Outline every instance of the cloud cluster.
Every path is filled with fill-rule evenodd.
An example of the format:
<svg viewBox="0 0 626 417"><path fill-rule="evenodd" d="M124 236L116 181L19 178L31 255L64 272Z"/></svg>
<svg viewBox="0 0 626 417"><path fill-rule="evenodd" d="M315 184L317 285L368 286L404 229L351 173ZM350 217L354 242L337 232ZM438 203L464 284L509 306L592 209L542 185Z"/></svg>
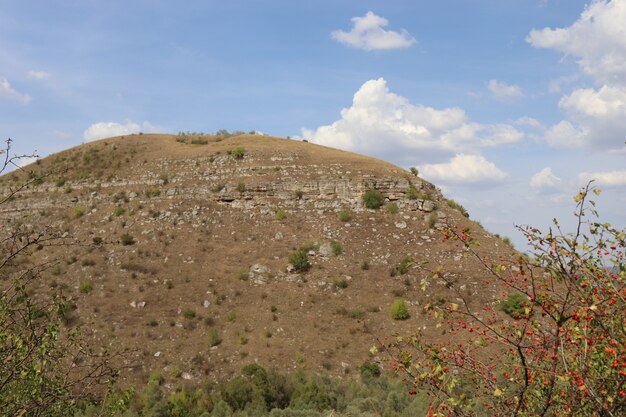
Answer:
<svg viewBox="0 0 626 417"><path fill-rule="evenodd" d="M27 74L28 78L39 80L43 80L51 78L51 74L47 72L43 71L28 70Z"/></svg>
<svg viewBox="0 0 626 417"><path fill-rule="evenodd" d="M586 9L575 23L566 28L546 28L539 30L532 30L527 37L527 41L537 48L543 48L552 49L578 58L578 63L585 73L602 83L626 85L626 36L624 32L624 22L626 22L626 0L594 0Z"/></svg>
<svg viewBox="0 0 626 417"><path fill-rule="evenodd" d="M530 182L530 186L534 189L552 189L557 187L562 184L562 180L553 173L551 167L547 167L532 176Z"/></svg>
<svg viewBox="0 0 626 417"><path fill-rule="evenodd" d="M480 155L470 155L460 154L455 156L448 163L434 164L425 164L420 167L420 171L422 175L430 180L453 184L473 184L480 183L484 184L501 182L507 178L508 174L496 167L497 166Z"/></svg>
<svg viewBox="0 0 626 417"><path fill-rule="evenodd" d="M26 104L31 101L31 97L27 94L21 93L14 89L6 78L0 78L0 98L4 98L22 103L22 104Z"/></svg>
<svg viewBox="0 0 626 417"><path fill-rule="evenodd" d="M502 101L509 101L523 96L522 89L518 86L513 84L509 84L499 81L493 79L488 81L487 87L490 92L495 100Z"/></svg>
<svg viewBox="0 0 626 417"><path fill-rule="evenodd" d="M559 106L567 117L547 130L546 137L549 144L558 148L592 148L600 150L621 148L623 144L626 127L626 33L623 26L626 21L626 0L595 0L588 6L575 23L566 28L532 30L526 40L535 47L552 49L575 57L581 69L601 86L597 88L577 89L560 99Z"/></svg>
<svg viewBox="0 0 626 417"><path fill-rule="evenodd" d="M389 31L382 29L390 24L387 19L376 15L372 12L368 11L365 16L352 18L353 26L349 32L338 30L332 32L331 36L334 40L353 48L367 50L384 50L406 48L417 42L405 29L400 32L393 31Z"/></svg>
<svg viewBox="0 0 626 417"><path fill-rule="evenodd" d="M486 172L493 174L491 180L500 180L506 177L479 154L481 149L515 143L523 139L524 134L511 125L505 124L485 125L469 121L465 111L456 107L439 109L419 104L413 104L406 98L390 92L384 78L366 81L354 95L351 107L342 109L340 119L329 125L319 127L315 130L302 129L302 136L311 142L377 156L405 165L429 164L426 171L420 167L426 178L430 174L441 177L440 171L432 162L442 162L454 155L447 164L458 172L465 163L469 174L477 181L487 180ZM471 182L468 177L456 175L460 183ZM452 177L447 177L448 182L452 182Z"/></svg>
<svg viewBox="0 0 626 417"><path fill-rule="evenodd" d="M602 187L626 187L626 170L613 170L615 171L599 172L582 172L579 176L579 182L584 183L588 182L591 180L595 180L598 185Z"/></svg>
<svg viewBox="0 0 626 417"><path fill-rule="evenodd" d="M110 137L128 135L141 132L151 133L150 132L158 132L158 127L153 125L149 122L145 121L142 125L140 125L130 120L126 120L124 124L113 122L101 122L93 124L84 131L83 136L85 142L89 142Z"/></svg>

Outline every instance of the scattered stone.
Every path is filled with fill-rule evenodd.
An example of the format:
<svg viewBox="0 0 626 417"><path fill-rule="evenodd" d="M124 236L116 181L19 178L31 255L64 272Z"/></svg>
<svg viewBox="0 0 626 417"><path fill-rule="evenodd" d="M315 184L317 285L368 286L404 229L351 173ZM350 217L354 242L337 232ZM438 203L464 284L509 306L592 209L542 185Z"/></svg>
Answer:
<svg viewBox="0 0 626 417"><path fill-rule="evenodd" d="M269 276L270 268L264 265L260 264L253 264L250 268L248 275L248 279L252 281L257 284L266 284L269 280Z"/></svg>
<svg viewBox="0 0 626 417"><path fill-rule="evenodd" d="M405 229L407 227L407 223L403 221L395 223L396 228L403 229Z"/></svg>
<svg viewBox="0 0 626 417"><path fill-rule="evenodd" d="M331 244L327 242L321 245L319 249L319 255L323 257L331 257L333 254L333 250Z"/></svg>

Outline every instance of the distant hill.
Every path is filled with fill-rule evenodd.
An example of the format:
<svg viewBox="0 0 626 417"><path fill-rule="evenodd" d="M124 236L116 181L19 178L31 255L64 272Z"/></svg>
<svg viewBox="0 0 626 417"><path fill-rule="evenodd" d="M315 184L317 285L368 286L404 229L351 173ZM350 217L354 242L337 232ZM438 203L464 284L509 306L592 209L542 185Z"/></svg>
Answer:
<svg viewBox="0 0 626 417"><path fill-rule="evenodd" d="M58 229L66 238L83 244L45 248L32 254L30 262L50 261L50 266L30 291L42 295L55 288L73 299L76 307L66 318L67 326L79 325L94 345L133 349L122 373L122 381L144 382L148 374L158 370L172 380L225 380L250 361L285 371L301 370L353 375L362 363L386 357L372 357L369 350L377 339L408 331L420 331L424 338L442 337L426 312L431 308L455 301L431 273L438 265L471 296L477 307L504 298L490 287L477 261L452 242L443 241L439 229L443 221L471 229L483 248L495 257L513 252L511 248L450 206L435 186L396 166L380 160L299 141L257 135L219 136L134 135L91 142L51 156L0 178L2 191L26 178L49 173L0 209L2 221L12 227L23 222ZM398 297L408 301L410 319L393 320L388 309ZM368 210L363 203L366 192L374 204L378 196L372 190L382 193L383 207Z"/></svg>

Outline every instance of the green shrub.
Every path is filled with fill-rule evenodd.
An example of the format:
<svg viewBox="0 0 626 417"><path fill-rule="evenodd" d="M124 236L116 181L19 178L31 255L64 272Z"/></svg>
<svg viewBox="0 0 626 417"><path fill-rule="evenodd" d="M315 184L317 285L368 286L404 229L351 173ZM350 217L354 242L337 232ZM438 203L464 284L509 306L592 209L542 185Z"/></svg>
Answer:
<svg viewBox="0 0 626 417"><path fill-rule="evenodd" d="M86 294L92 291L93 289L93 284L89 281L81 281L81 282L79 286L79 290L81 293Z"/></svg>
<svg viewBox="0 0 626 417"><path fill-rule="evenodd" d="M208 144L208 140L203 138L197 137L199 138L196 138L192 139L190 143L194 145L204 145Z"/></svg>
<svg viewBox="0 0 626 417"><path fill-rule="evenodd" d="M246 191L246 186L244 182L239 182L237 185L237 191L240 193L242 193Z"/></svg>
<svg viewBox="0 0 626 417"><path fill-rule="evenodd" d="M148 189L145 193L146 197L150 198L157 197L161 195L161 190L158 188L153 188L152 189Z"/></svg>
<svg viewBox="0 0 626 417"><path fill-rule="evenodd" d="M363 201L366 208L371 209L377 209L381 207L384 203L384 197L380 191L373 189L368 189L363 196Z"/></svg>
<svg viewBox="0 0 626 417"><path fill-rule="evenodd" d="M411 166L410 171L414 176L418 176L419 173L416 167L412 167Z"/></svg>
<svg viewBox="0 0 626 417"><path fill-rule="evenodd" d="M220 344L222 340L217 329L211 329L209 332L208 337L208 341L209 347L214 347Z"/></svg>
<svg viewBox="0 0 626 417"><path fill-rule="evenodd" d="M396 214L399 212L399 208L397 204L395 203L391 203L385 206L386 208L387 213L392 214Z"/></svg>
<svg viewBox="0 0 626 417"><path fill-rule="evenodd" d="M240 160L244 158L246 152L244 147L236 147L227 152L235 159Z"/></svg>
<svg viewBox="0 0 626 417"><path fill-rule="evenodd" d="M516 319L529 318L532 314L532 305L526 297L519 293L511 293L506 300L501 303L501 309L512 318Z"/></svg>
<svg viewBox="0 0 626 417"><path fill-rule="evenodd" d="M411 256L407 255L406 255L398 265L393 268L392 267L391 273L390 271L391 276L395 276L399 274L402 275L406 274L409 270L413 263Z"/></svg>
<svg viewBox="0 0 626 417"><path fill-rule="evenodd" d="M120 206L116 206L114 210L114 215L116 216L120 216L124 214L125 213L125 209L124 208Z"/></svg>
<svg viewBox="0 0 626 417"><path fill-rule="evenodd" d="M126 233L121 236L121 241L122 245L128 246L129 245L133 245L135 242L134 237L131 235L127 233Z"/></svg>
<svg viewBox="0 0 626 417"><path fill-rule="evenodd" d="M343 222L348 222L351 218L351 214L349 210L345 209L344 209L339 212L339 220Z"/></svg>
<svg viewBox="0 0 626 417"><path fill-rule="evenodd" d="M191 309L188 309L183 312L183 317L187 319L193 319L196 317L196 313L195 311Z"/></svg>
<svg viewBox="0 0 626 417"><path fill-rule="evenodd" d="M304 249L300 249L293 252L289 255L288 260L290 264L292 264L296 272L305 272L309 270L312 265L309 263L307 251Z"/></svg>
<svg viewBox="0 0 626 417"><path fill-rule="evenodd" d="M404 320L410 317L406 303L403 299L396 299L392 304L390 310L390 314L392 319L397 320Z"/></svg>
<svg viewBox="0 0 626 417"><path fill-rule="evenodd" d="M337 256L341 255L343 251L342 246L338 241L334 241L334 240L330 242L330 244L331 248L334 255Z"/></svg>
<svg viewBox="0 0 626 417"><path fill-rule="evenodd" d="M344 277L337 277L333 282L333 283L335 287L340 289L344 289L348 287L348 282L346 278Z"/></svg>
<svg viewBox="0 0 626 417"><path fill-rule="evenodd" d="M362 379L365 379L371 377L378 377L381 375L381 371L379 367L376 363L368 362L366 362L359 367L360 374Z"/></svg>
<svg viewBox="0 0 626 417"><path fill-rule="evenodd" d="M462 205L451 199L448 199L446 202L448 206L458 211L464 216L469 218L469 214L465 208Z"/></svg>
<svg viewBox="0 0 626 417"><path fill-rule="evenodd" d="M410 200L415 200L418 198L418 194L416 189L412 186L410 186L407 190L406 194L407 198L412 199Z"/></svg>

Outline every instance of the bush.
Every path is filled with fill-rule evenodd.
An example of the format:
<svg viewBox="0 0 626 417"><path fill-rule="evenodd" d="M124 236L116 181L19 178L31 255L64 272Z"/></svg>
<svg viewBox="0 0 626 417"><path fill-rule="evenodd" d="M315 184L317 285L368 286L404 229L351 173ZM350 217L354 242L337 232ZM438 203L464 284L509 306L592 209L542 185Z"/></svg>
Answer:
<svg viewBox="0 0 626 417"><path fill-rule="evenodd" d="M390 314L392 319L397 320L404 320L410 317L406 303L403 299L396 299L392 304L390 310Z"/></svg>
<svg viewBox="0 0 626 417"><path fill-rule="evenodd" d="M246 191L246 186L244 182L239 182L237 185L237 191L240 193L242 193Z"/></svg>
<svg viewBox="0 0 626 417"><path fill-rule="evenodd" d="M330 242L330 244L331 248L334 255L337 256L341 255L343 251L342 246L338 241L334 241L334 240Z"/></svg>
<svg viewBox="0 0 626 417"><path fill-rule="evenodd" d="M228 152L234 159L239 160L243 159L245 155L246 151L245 148L241 147L236 147L234 148L233 148L229 151Z"/></svg>
<svg viewBox="0 0 626 417"><path fill-rule="evenodd" d="M373 189L368 189L363 196L363 201L366 208L371 209L377 209L381 207L384 203L384 197L380 191Z"/></svg>
<svg viewBox="0 0 626 417"><path fill-rule="evenodd" d="M368 362L366 362L359 367L360 374L362 379L365 379L373 377L378 377L381 375L381 371L379 367L376 363Z"/></svg>
<svg viewBox="0 0 626 417"><path fill-rule="evenodd" d="M412 186L410 186L407 190L406 194L407 198L412 199L410 200L415 200L418 198L418 194L416 189Z"/></svg>
<svg viewBox="0 0 626 417"><path fill-rule="evenodd" d="M346 278L344 277L339 277L335 279L333 283L335 287L340 289L344 289L348 287L348 282Z"/></svg>
<svg viewBox="0 0 626 417"><path fill-rule="evenodd" d="M428 228L430 229L434 228L437 222L438 218L437 214L435 212L431 212L428 216L426 221L427 225Z"/></svg>
<svg viewBox="0 0 626 417"><path fill-rule="evenodd" d="M412 257L408 255L406 255L398 265L391 269L390 275L395 276L399 274L402 275L406 274L409 270L413 263Z"/></svg>
<svg viewBox="0 0 626 417"><path fill-rule="evenodd" d="M116 216L120 216L124 214L125 213L125 209L124 208L120 206L116 206L114 210L114 215Z"/></svg>
<svg viewBox="0 0 626 417"><path fill-rule="evenodd" d="M515 319L529 318L532 314L532 303L525 297L519 293L511 293L506 300L501 303L501 309L507 314L511 317Z"/></svg>
<svg viewBox="0 0 626 417"><path fill-rule="evenodd" d="M161 195L161 190L158 188L153 188L146 190L145 195L149 198L157 197Z"/></svg>
<svg viewBox="0 0 626 417"><path fill-rule="evenodd" d="M300 273L308 271L312 265L309 263L307 251L304 249L300 249L293 252L289 255L288 260L290 264L292 264L296 272L300 272Z"/></svg>
<svg viewBox="0 0 626 417"><path fill-rule="evenodd" d="M414 176L418 176L419 173L416 167L412 167L411 166L410 171Z"/></svg>
<svg viewBox="0 0 626 417"><path fill-rule="evenodd" d="M220 344L222 340L217 329L211 329L209 332L208 337L208 341L209 347L214 347Z"/></svg>
<svg viewBox="0 0 626 417"><path fill-rule="evenodd" d="M345 209L344 209L339 212L339 220L343 222L347 222L351 219L351 215L349 210Z"/></svg>
<svg viewBox="0 0 626 417"><path fill-rule="evenodd" d="M134 237L131 235L127 233L126 233L121 236L121 243L126 246L133 245L135 242Z"/></svg>

